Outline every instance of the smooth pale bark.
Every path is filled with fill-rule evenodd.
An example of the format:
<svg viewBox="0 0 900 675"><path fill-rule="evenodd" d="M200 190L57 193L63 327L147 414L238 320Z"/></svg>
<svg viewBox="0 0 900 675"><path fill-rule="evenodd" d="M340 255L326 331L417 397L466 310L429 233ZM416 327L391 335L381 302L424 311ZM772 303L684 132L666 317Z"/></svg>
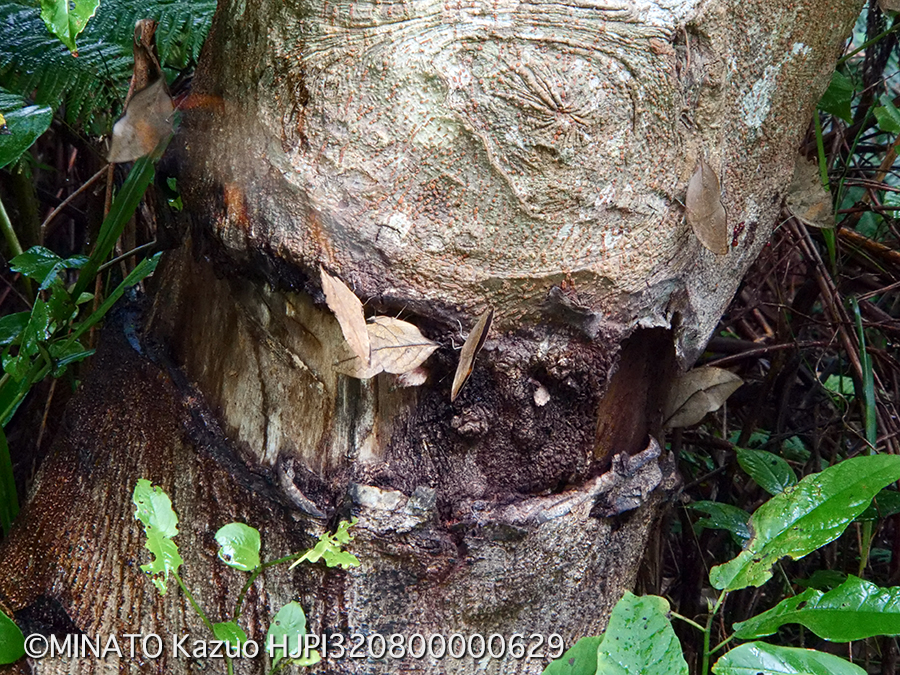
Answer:
<svg viewBox="0 0 900 675"><path fill-rule="evenodd" d="M60 439L56 460L43 470L26 523L39 523L10 542L0 559L0 579L50 551L60 566L27 588L3 590L14 610L46 593L90 634L142 625L169 632L200 629L176 593L159 602L134 567L145 559L129 521L132 480L149 465L189 517L181 545L190 552L191 583L219 621L233 601L235 575L219 573L211 533L233 517L261 528L268 558L301 548L338 517L359 517L353 549L363 566L350 572L275 572L263 576L254 591L247 631L259 639L279 603L299 596L315 631L445 634L561 633L567 642L601 631L612 604L631 586L664 489L672 484L672 464L657 447L661 404L673 372L694 360L747 268L771 232L792 172L796 146L861 3L767 2L552 3L454 2L302 2L223 0L194 85L194 107L185 119L182 188L191 217L190 246L169 254L159 271L147 350L173 381L133 357L92 390L107 408L80 407L79 435ZM320 264L352 286L371 314L401 315L443 346L426 363L429 379L419 387L403 387L389 375L358 381L334 372L347 347L318 285ZM722 257L703 249L687 225L681 201L701 155L718 175L733 247ZM450 387L461 340L488 305L496 321L469 383L451 404ZM109 466L57 476L92 434L109 454ZM82 603L91 576L118 580L122 592L108 597L118 613ZM416 673L474 672L474 660L406 661L401 666ZM391 660L331 662L331 672L394 673L401 668ZM538 673L545 661L508 660L483 663L487 672ZM89 515L48 518L72 496L55 485L76 486ZM191 661L168 659L134 672L194 673ZM38 672L100 672L91 660L73 665L43 662ZM131 381L151 392L144 402L111 394Z"/></svg>

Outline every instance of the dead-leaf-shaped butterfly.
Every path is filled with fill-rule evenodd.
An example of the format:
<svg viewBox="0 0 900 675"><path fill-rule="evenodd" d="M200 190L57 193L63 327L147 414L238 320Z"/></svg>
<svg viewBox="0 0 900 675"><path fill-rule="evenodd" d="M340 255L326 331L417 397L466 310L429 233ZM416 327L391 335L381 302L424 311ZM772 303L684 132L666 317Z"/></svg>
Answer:
<svg viewBox="0 0 900 675"><path fill-rule="evenodd" d="M797 157L791 185L785 197L785 201L788 209L797 219L809 226L830 229L835 227L835 221L831 195L823 186L818 163L808 161L802 155Z"/></svg>
<svg viewBox="0 0 900 675"><path fill-rule="evenodd" d="M451 402L455 400L473 370L475 358L483 346L492 323L493 309L489 308L481 316L467 338L460 352L460 359L455 374L451 389Z"/></svg>
<svg viewBox="0 0 900 675"><path fill-rule="evenodd" d="M133 161L154 151L162 140L173 132L174 106L171 98L166 90L164 78L160 78L132 96L125 113L114 125L108 161L112 163Z"/></svg>
<svg viewBox="0 0 900 675"><path fill-rule="evenodd" d="M677 378L670 389L664 410L665 421L663 426L670 428L689 426L701 421L706 414L717 410L724 404L727 398L743 384L743 379L729 371L711 366L704 366L690 370Z"/></svg>
<svg viewBox="0 0 900 675"><path fill-rule="evenodd" d="M364 369L370 368L370 340L362 304L355 294L339 279L328 274L324 268L320 267L321 284L326 298L326 304L335 315L341 328L344 338L355 356L359 359Z"/></svg>
<svg viewBox="0 0 900 675"><path fill-rule="evenodd" d="M368 379L382 372L400 375L412 373L439 347L438 343L426 339L415 325L392 317L384 316L374 316L366 326L371 350L370 364L366 365L356 354L338 362L335 367L336 372L360 379ZM411 375L416 386L423 383Z"/></svg>
<svg viewBox="0 0 900 675"><path fill-rule="evenodd" d="M696 169L688 185L685 203L687 221L695 235L706 248L718 255L725 255L728 251L728 233L726 212L721 201L719 180L715 172L701 155Z"/></svg>

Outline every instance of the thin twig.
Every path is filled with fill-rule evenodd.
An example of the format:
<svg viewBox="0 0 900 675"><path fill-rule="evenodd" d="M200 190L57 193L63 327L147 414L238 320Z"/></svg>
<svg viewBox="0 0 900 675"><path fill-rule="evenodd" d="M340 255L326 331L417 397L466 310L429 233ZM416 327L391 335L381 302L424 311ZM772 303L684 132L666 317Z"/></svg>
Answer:
<svg viewBox="0 0 900 675"><path fill-rule="evenodd" d="M49 225L57 215L77 197L82 193L106 172L108 167L104 166L75 191L65 199L48 215L40 226L39 242L42 246L49 233Z"/></svg>

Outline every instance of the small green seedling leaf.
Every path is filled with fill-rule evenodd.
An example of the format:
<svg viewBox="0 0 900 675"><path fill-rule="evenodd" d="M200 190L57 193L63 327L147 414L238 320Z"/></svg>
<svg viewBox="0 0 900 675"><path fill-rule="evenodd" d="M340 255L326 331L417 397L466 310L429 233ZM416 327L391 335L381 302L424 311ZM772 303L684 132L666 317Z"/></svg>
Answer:
<svg viewBox="0 0 900 675"><path fill-rule="evenodd" d="M714 567L710 573L711 585L720 590L735 590L751 586L760 586L771 577L771 566L782 557L801 558L838 537L850 523L861 513L880 490L900 478L900 456L888 455L875 455L848 459L821 472L807 476L797 485L774 497L757 509L751 518L750 525L754 536L739 555L727 563Z"/></svg>
<svg viewBox="0 0 900 675"><path fill-rule="evenodd" d="M310 650L304 654L302 636L306 634L306 618L301 606L296 602L290 602L282 607L275 615L267 633L266 642L267 648L276 645L287 645L287 651L282 647L276 647L272 652L272 665L273 671L282 659L287 659L288 663L304 666L313 665L322 659L316 650Z"/></svg>
<svg viewBox="0 0 900 675"><path fill-rule="evenodd" d="M324 532L315 546L308 551L291 565L290 570L305 561L314 563L323 560L329 568L339 566L344 569L359 566L360 562L356 556L342 549L343 545L350 542L352 538L348 531L350 527L356 524L357 520L355 517L352 521L342 521L334 534Z"/></svg>
<svg viewBox="0 0 900 675"><path fill-rule="evenodd" d="M854 95L854 87L852 81L846 76L836 70L832 75L831 83L817 105L819 110L835 116L849 123L852 119L851 103Z"/></svg>
<svg viewBox="0 0 900 675"><path fill-rule="evenodd" d="M855 386L852 378L847 376L835 375L829 375L823 384L824 388L832 394L832 398L836 401L845 401L853 398L855 394Z"/></svg>
<svg viewBox="0 0 900 675"><path fill-rule="evenodd" d="M50 107L33 105L4 114L6 123L9 133L0 135L0 169L16 161L49 127L53 117L53 113Z"/></svg>
<svg viewBox="0 0 900 675"><path fill-rule="evenodd" d="M51 34L57 37L77 57L76 37L83 31L89 20L93 16L100 4L100 0L41 0L41 18Z"/></svg>
<svg viewBox="0 0 900 675"><path fill-rule="evenodd" d="M715 675L866 675L865 671L858 666L836 656L822 652L805 649L782 647L760 642L745 643L730 651L717 661L712 670Z"/></svg>
<svg viewBox="0 0 900 675"><path fill-rule="evenodd" d="M667 600L657 596L636 596L627 591L614 608L601 644L598 648L598 660L597 675L627 675L637 673L644 675L687 675L688 667L683 657L681 647L667 616L670 609Z"/></svg>
<svg viewBox="0 0 900 675"><path fill-rule="evenodd" d="M779 494L789 487L797 484L797 477L793 470L784 459L772 453L760 450L737 448L736 452L738 462L742 468L760 487L773 496Z"/></svg>
<svg viewBox="0 0 900 675"><path fill-rule="evenodd" d="M10 664L15 662L25 654L24 635L17 625L4 612L0 611L0 664Z"/></svg>
<svg viewBox="0 0 900 675"><path fill-rule="evenodd" d="M213 624L212 628L216 639L227 642L232 646L238 646L247 641L247 636L244 630L239 627L234 621Z"/></svg>
<svg viewBox="0 0 900 675"><path fill-rule="evenodd" d="M183 561L172 538L178 534L177 524L179 519L173 510L168 496L159 486L153 486L147 479L140 479L135 488L132 501L136 505L135 518L143 523L147 541L145 546L154 556L154 560L150 563L141 566L141 570L151 575L151 579L161 594L165 594L170 573L176 574Z"/></svg>
<svg viewBox="0 0 900 675"><path fill-rule="evenodd" d="M689 508L705 513L710 517L699 519L696 524L699 528L723 529L732 533L741 545L750 538L751 534L748 523L751 514L730 504L710 501L699 501L688 505Z"/></svg>
<svg viewBox="0 0 900 675"><path fill-rule="evenodd" d="M551 662L543 671L541 675L596 675L598 664L598 648L603 640L603 636L597 637L586 637L579 639L575 645L569 649L559 658Z"/></svg>
<svg viewBox="0 0 900 675"><path fill-rule="evenodd" d="M215 538L220 547L218 554L219 558L228 565L242 571L251 571L259 567L261 542L259 531L242 523L235 522L224 526L216 533Z"/></svg>
<svg viewBox="0 0 900 675"><path fill-rule="evenodd" d="M900 635L900 587L884 588L851 575L842 585L825 593L811 588L798 595L784 600L773 608L746 621L735 624L735 637L746 641L773 634L784 624L800 623L821 638L836 642L845 642L864 639L878 635Z"/></svg>

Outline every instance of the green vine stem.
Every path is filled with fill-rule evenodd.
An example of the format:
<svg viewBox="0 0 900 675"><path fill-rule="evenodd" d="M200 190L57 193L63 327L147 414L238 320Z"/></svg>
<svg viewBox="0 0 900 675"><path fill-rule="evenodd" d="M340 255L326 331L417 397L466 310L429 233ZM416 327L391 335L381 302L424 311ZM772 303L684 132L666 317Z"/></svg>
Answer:
<svg viewBox="0 0 900 675"><path fill-rule="evenodd" d="M702 665L701 670L701 675L708 675L709 671L709 659L711 654L710 645L710 639L713 621L727 596L727 591L722 590L714 606L708 616L706 626L704 632Z"/></svg>
<svg viewBox="0 0 900 675"><path fill-rule="evenodd" d="M306 552L299 552L273 560L261 563L251 574L242 588L236 602L233 614L233 621L237 622L240 615L242 604L249 589L264 569L280 564L298 559L303 556Z"/></svg>
<svg viewBox="0 0 900 675"><path fill-rule="evenodd" d="M23 249L15 232L4 205L1 197L0 199L0 230L2 230L3 236L8 246L12 257L14 257L23 253ZM29 300L33 298L31 285L29 279L23 279Z"/></svg>

